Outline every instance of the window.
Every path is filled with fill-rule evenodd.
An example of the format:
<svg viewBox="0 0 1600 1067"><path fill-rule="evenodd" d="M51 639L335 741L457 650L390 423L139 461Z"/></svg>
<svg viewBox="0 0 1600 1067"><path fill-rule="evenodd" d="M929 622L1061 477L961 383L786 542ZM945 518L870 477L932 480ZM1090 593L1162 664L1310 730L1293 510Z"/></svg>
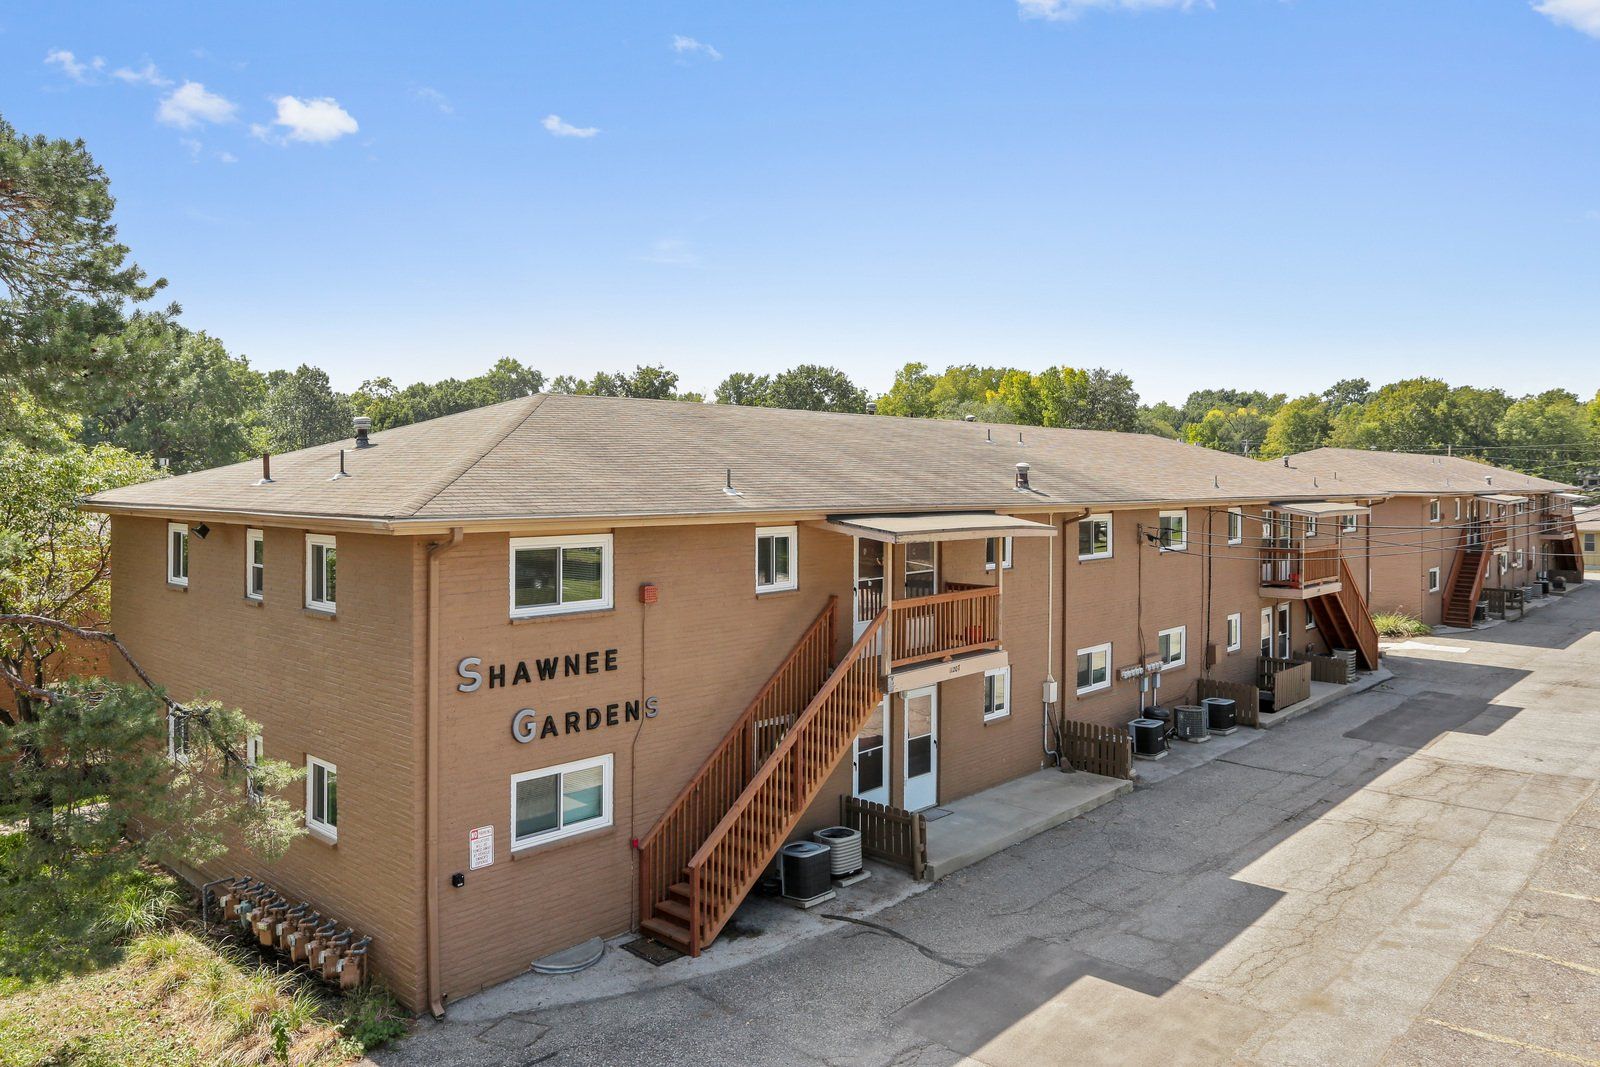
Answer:
<svg viewBox="0 0 1600 1067"><path fill-rule="evenodd" d="M985 722L1009 716L1010 670L1009 667L984 672L984 699L983 718Z"/></svg>
<svg viewBox="0 0 1600 1067"><path fill-rule="evenodd" d="M1316 625L1314 613L1311 609L1311 603L1307 602L1305 610L1306 619L1304 628L1308 631L1316 629Z"/></svg>
<svg viewBox="0 0 1600 1067"><path fill-rule="evenodd" d="M1111 684L1109 665L1112 645L1108 644L1077 650L1077 673L1076 690L1079 696L1109 688Z"/></svg>
<svg viewBox="0 0 1600 1067"><path fill-rule="evenodd" d="M1517 548L1515 558L1514 567L1519 569L1525 567L1525 550L1521 548Z"/></svg>
<svg viewBox="0 0 1600 1067"><path fill-rule="evenodd" d="M612 755L607 755L511 776L512 850L518 850L612 825Z"/></svg>
<svg viewBox="0 0 1600 1067"><path fill-rule="evenodd" d="M247 563L245 595L250 599L261 600L264 595L264 532L257 529L248 529L246 537L246 559Z"/></svg>
<svg viewBox="0 0 1600 1067"><path fill-rule="evenodd" d="M1160 547L1162 551L1181 551L1186 549L1186 510L1159 513Z"/></svg>
<svg viewBox="0 0 1600 1067"><path fill-rule="evenodd" d="M1356 532L1358 528L1358 515L1354 514L1342 515L1342 527L1343 532Z"/></svg>
<svg viewBox="0 0 1600 1067"><path fill-rule="evenodd" d="M1454 499L1454 519L1459 522L1463 516L1463 504L1460 497Z"/></svg>
<svg viewBox="0 0 1600 1067"><path fill-rule="evenodd" d="M1439 567L1428 568L1427 575L1427 592L1434 593L1440 591L1440 578L1441 572Z"/></svg>
<svg viewBox="0 0 1600 1067"><path fill-rule="evenodd" d="M330 535L309 534L306 538L306 607L321 611L332 612L336 610L336 539Z"/></svg>
<svg viewBox="0 0 1600 1067"><path fill-rule="evenodd" d="M758 528L756 532L756 593L797 589L797 561L796 556L797 528L793 526Z"/></svg>
<svg viewBox="0 0 1600 1067"><path fill-rule="evenodd" d="M1314 516L1307 516L1304 520L1304 536L1308 538L1316 536L1318 528L1318 519Z"/></svg>
<svg viewBox="0 0 1600 1067"><path fill-rule="evenodd" d="M1508 571L1508 551L1501 549L1496 552L1498 560L1498 573L1503 576Z"/></svg>
<svg viewBox="0 0 1600 1067"><path fill-rule="evenodd" d="M1241 544L1243 540L1244 515L1241 508L1230 508L1227 514L1227 544L1232 545Z"/></svg>
<svg viewBox="0 0 1600 1067"><path fill-rule="evenodd" d="M252 804L260 804L264 799L266 793L254 775L254 768L263 755L263 735L257 734L247 738L245 754L245 770L248 796Z"/></svg>
<svg viewBox="0 0 1600 1067"><path fill-rule="evenodd" d="M612 608L611 534L580 537L513 538L510 542L511 617L526 617Z"/></svg>
<svg viewBox="0 0 1600 1067"><path fill-rule="evenodd" d="M1162 664L1171 667L1183 666L1186 662L1186 627L1180 626L1171 629L1160 631L1158 635L1158 650Z"/></svg>
<svg viewBox="0 0 1600 1067"><path fill-rule="evenodd" d="M190 726L186 714L169 709L167 717L168 731L168 758L175 762L184 763L188 760L190 748Z"/></svg>
<svg viewBox="0 0 1600 1067"><path fill-rule="evenodd" d="M1584 551L1591 553L1596 552L1596 535L1593 533L1584 533Z"/></svg>
<svg viewBox="0 0 1600 1067"><path fill-rule="evenodd" d="M1231 652L1239 651L1242 646L1242 615L1238 613L1227 615L1226 626L1226 651Z"/></svg>
<svg viewBox="0 0 1600 1067"><path fill-rule="evenodd" d="M1441 522L1441 510L1440 501L1436 498L1429 500L1428 511L1428 522L1433 523Z"/></svg>
<svg viewBox="0 0 1600 1067"><path fill-rule="evenodd" d="M175 523L168 523L168 564L167 579L170 584L187 587L189 572L189 529L187 525Z"/></svg>
<svg viewBox="0 0 1600 1067"><path fill-rule="evenodd" d="M1001 555L1003 569L1011 569L1013 565L1013 538L1009 536L999 539L986 539L986 570L995 570L995 548L997 540L1002 544Z"/></svg>
<svg viewBox="0 0 1600 1067"><path fill-rule="evenodd" d="M1088 516L1078 521L1078 551L1080 560L1089 560L1107 558L1112 555L1112 518L1109 514Z"/></svg>
<svg viewBox="0 0 1600 1067"><path fill-rule="evenodd" d="M307 760L307 794L305 820L307 828L313 833L331 842L337 839L337 767L332 764L308 755Z"/></svg>

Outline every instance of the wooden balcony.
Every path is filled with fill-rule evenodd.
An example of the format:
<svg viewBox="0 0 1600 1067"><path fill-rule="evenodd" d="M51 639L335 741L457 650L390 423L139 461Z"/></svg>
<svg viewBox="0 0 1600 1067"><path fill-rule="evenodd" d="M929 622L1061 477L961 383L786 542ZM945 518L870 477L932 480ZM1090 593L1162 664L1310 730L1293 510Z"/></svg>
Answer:
<svg viewBox="0 0 1600 1067"><path fill-rule="evenodd" d="M935 595L893 601L889 611L890 667L896 669L999 648L1000 590L995 586L978 586L951 590Z"/></svg>
<svg viewBox="0 0 1600 1067"><path fill-rule="evenodd" d="M1261 592L1263 596L1281 599L1306 599L1339 592L1341 588L1340 556L1337 548L1307 549L1302 542L1282 543L1265 544L1261 550Z"/></svg>

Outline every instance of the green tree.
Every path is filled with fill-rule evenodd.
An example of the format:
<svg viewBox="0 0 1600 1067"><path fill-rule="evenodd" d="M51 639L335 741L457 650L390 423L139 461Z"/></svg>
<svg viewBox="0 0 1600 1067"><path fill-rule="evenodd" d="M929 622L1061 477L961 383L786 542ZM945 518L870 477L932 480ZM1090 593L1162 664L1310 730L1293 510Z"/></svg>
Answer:
<svg viewBox="0 0 1600 1067"><path fill-rule="evenodd" d="M1100 368L1086 370L1057 366L1035 376L1040 398L1041 423L1046 426L1135 432L1140 426L1138 396L1127 375Z"/></svg>
<svg viewBox="0 0 1600 1067"><path fill-rule="evenodd" d="M1230 412L1248 408L1270 417L1287 399L1286 394L1268 394L1259 390L1240 390L1220 388L1198 390L1191 393L1182 407L1180 421L1174 425L1182 432L1192 423L1201 421L1213 410Z"/></svg>
<svg viewBox="0 0 1600 1067"><path fill-rule="evenodd" d="M1497 439L1499 422L1513 402L1501 389L1483 389L1461 385L1449 391L1444 407L1445 423L1448 428L1444 444L1458 452L1487 456Z"/></svg>
<svg viewBox="0 0 1600 1067"><path fill-rule="evenodd" d="M1508 406L1497 427L1499 443L1505 447L1506 463L1524 471L1564 481L1580 466L1593 462L1596 456L1588 412L1572 392L1557 389L1526 397Z"/></svg>
<svg viewBox="0 0 1600 1067"><path fill-rule="evenodd" d="M1314 395L1300 397L1286 402L1272 417L1259 453L1262 458L1277 458L1321 447L1329 432L1329 404L1320 397Z"/></svg>
<svg viewBox="0 0 1600 1067"><path fill-rule="evenodd" d="M12 397L21 389L62 410L83 410L104 385L117 380L119 349L106 341L121 331L128 306L152 299L165 280L148 281L144 271L129 259L129 249L117 241L109 179L82 142L22 135L0 118L0 396ZM17 413L14 407L0 412L0 429Z"/></svg>
<svg viewBox="0 0 1600 1067"><path fill-rule="evenodd" d="M186 472L235 462L251 454L256 443L252 435L266 395L265 380L242 358L231 357L218 339L159 318L135 316L118 340L127 356L127 374L84 421L84 439L90 443L107 442L131 451L168 459L174 472Z"/></svg>
<svg viewBox="0 0 1600 1067"><path fill-rule="evenodd" d="M349 399L333 390L327 374L318 368L303 364L292 372L278 370L268 373L263 419L268 444L275 452L286 452L323 444L349 436L352 409Z"/></svg>
<svg viewBox="0 0 1600 1067"><path fill-rule="evenodd" d="M1371 384L1366 378L1340 379L1321 394L1321 399L1326 406L1328 419L1336 417L1343 409L1352 405L1363 405L1371 398Z"/></svg>
<svg viewBox="0 0 1600 1067"><path fill-rule="evenodd" d="M771 376L755 375L743 372L736 372L729 375L714 391L715 403L722 404L749 406L769 406L769 392L772 382Z"/></svg>
<svg viewBox="0 0 1600 1067"><path fill-rule="evenodd" d="M1139 407L1137 415L1137 432L1174 439L1181 437L1176 425L1181 421L1181 411L1170 403L1164 401L1151 405Z"/></svg>
<svg viewBox="0 0 1600 1067"><path fill-rule="evenodd" d="M1364 403L1346 405L1332 421L1328 443L1334 447L1406 451L1438 451L1451 442L1450 409L1450 390L1447 384L1437 379L1417 378L1392 383L1381 388Z"/></svg>
<svg viewBox="0 0 1600 1067"><path fill-rule="evenodd" d="M897 372L889 391L877 399L877 414L900 417L925 418L934 416L934 408L931 395L935 380L925 363L912 362L905 365Z"/></svg>
<svg viewBox="0 0 1600 1067"><path fill-rule="evenodd" d="M1260 449L1270 426L1270 419L1256 408L1241 407L1230 410L1213 409L1197 422L1191 422L1185 427L1184 436L1189 443L1242 455L1251 455Z"/></svg>
<svg viewBox="0 0 1600 1067"><path fill-rule="evenodd" d="M466 379L445 379L435 383L417 383L400 390L389 377L366 380L350 397L352 411L371 419L375 430L392 428L527 396L544 388L544 374L511 358L501 358L485 374Z"/></svg>
<svg viewBox="0 0 1600 1067"><path fill-rule="evenodd" d="M678 394L677 389L680 376L660 365L640 365L632 372L598 372L587 382L566 374L558 377L551 382L551 392L584 395L669 400L704 400L699 394Z"/></svg>
<svg viewBox="0 0 1600 1067"><path fill-rule="evenodd" d="M766 403L770 406L788 409L860 413L865 411L867 394L842 371L835 368L811 364L802 364L773 376L766 393Z"/></svg>

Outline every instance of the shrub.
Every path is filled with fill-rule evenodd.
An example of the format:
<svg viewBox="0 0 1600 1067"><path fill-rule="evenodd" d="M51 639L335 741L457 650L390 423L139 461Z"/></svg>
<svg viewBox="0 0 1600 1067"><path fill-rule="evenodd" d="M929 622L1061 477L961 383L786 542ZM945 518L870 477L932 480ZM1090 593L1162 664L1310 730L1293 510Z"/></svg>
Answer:
<svg viewBox="0 0 1600 1067"><path fill-rule="evenodd" d="M1401 637L1422 636L1430 634L1433 629L1417 618L1402 612L1382 612L1373 614L1372 619L1378 634L1384 637Z"/></svg>

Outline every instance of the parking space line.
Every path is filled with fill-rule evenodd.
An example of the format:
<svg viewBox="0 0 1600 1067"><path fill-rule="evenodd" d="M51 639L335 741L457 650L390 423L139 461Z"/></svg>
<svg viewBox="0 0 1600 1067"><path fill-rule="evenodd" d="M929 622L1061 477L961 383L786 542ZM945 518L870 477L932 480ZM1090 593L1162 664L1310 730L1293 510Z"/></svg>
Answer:
<svg viewBox="0 0 1600 1067"><path fill-rule="evenodd" d="M1488 1041L1539 1053L1568 1062L1583 1065L1583 1067L1600 1067L1600 1060L1593 1060L1557 1050L1525 1042L1512 1038L1450 1023L1434 1018L1425 1018L1425 1022L1449 1030Z"/></svg>
<svg viewBox="0 0 1600 1067"><path fill-rule="evenodd" d="M1489 946L1503 952L1543 961L1591 975L1600 976L1600 968L1561 959L1544 954L1497 944Z"/></svg>

